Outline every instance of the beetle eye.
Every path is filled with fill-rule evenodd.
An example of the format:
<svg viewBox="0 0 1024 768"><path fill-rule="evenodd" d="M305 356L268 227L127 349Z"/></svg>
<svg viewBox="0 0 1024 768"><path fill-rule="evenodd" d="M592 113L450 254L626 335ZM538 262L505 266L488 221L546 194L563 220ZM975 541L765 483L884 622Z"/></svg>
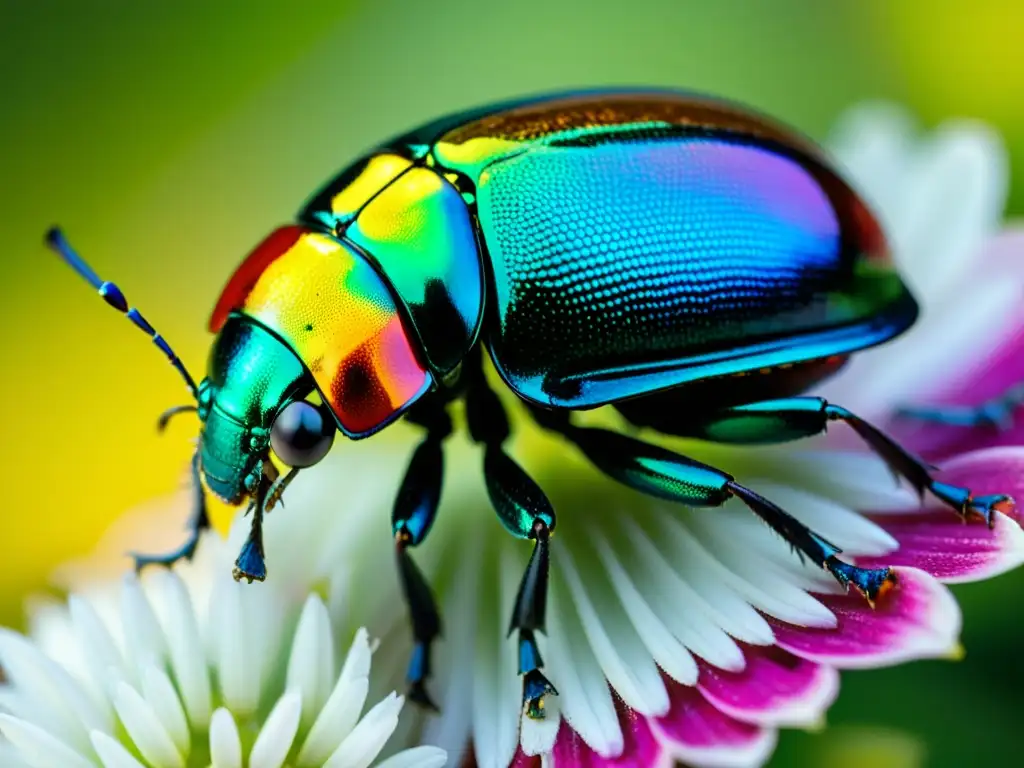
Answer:
<svg viewBox="0 0 1024 768"><path fill-rule="evenodd" d="M270 443L275 454L287 465L298 468L309 467L319 462L331 448L336 430L335 424L323 410L305 401L295 401L286 406L276 418L271 430Z"/></svg>

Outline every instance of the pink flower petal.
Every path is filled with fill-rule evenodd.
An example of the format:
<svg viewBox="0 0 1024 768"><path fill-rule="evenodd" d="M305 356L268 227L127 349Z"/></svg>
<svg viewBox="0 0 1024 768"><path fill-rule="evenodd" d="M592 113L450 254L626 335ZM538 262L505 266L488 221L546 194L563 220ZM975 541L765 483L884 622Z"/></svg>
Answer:
<svg viewBox="0 0 1024 768"><path fill-rule="evenodd" d="M654 768L659 765L667 768L673 764L656 738L647 719L627 707L616 698L616 704L624 740L623 752L617 757L611 758L603 757L589 747L563 719L552 754L555 768L604 768L613 766L617 768Z"/></svg>
<svg viewBox="0 0 1024 768"><path fill-rule="evenodd" d="M911 568L899 568L897 587L882 598L873 610L862 597L854 592L844 595L820 595L820 599L835 614L838 624L834 629L819 629L799 627L772 620L777 645L807 660L843 668L869 668L889 665L914 659L949 656L955 651L961 623L959 607L947 588L926 572Z"/></svg>
<svg viewBox="0 0 1024 768"><path fill-rule="evenodd" d="M930 399L927 403L917 402L899 404L914 406L976 406L1001 395L1012 386L1024 382L1024 327L1020 317L1013 320L1014 327L981 362L964 371L951 362L950 382L941 396ZM959 427L930 423L907 418L899 418L886 425L886 430L903 444L919 454L935 459L992 447L1024 444L1024 406L1015 410L1012 426L1004 430L987 427Z"/></svg>
<svg viewBox="0 0 1024 768"><path fill-rule="evenodd" d="M977 266L980 274L1003 274L1012 273L1024 278L1024 222L1018 219L1011 222L1002 230L990 238L984 247L980 261Z"/></svg>
<svg viewBox="0 0 1024 768"><path fill-rule="evenodd" d="M673 758L688 765L699 766L758 766L767 761L775 746L777 735L776 731L734 719L720 710L696 689L666 679L671 704L669 712L655 721L660 737Z"/></svg>
<svg viewBox="0 0 1024 768"><path fill-rule="evenodd" d="M509 768L541 768L542 761L540 756L528 756L523 752L521 747L517 747L517 750L512 762L510 763ZM463 768L469 768L469 765L476 766L475 760L470 764L464 763ZM470 750L470 755L472 755L472 750Z"/></svg>
<svg viewBox="0 0 1024 768"><path fill-rule="evenodd" d="M903 566L921 569L945 583L958 583L982 580L998 575L1024 563L1024 532L1018 524L1003 515L998 515L994 529L989 529L982 521L963 522L954 514L947 510L916 514L875 516L873 520L899 541L899 549L883 556L874 558L858 558L857 563L863 567Z"/></svg>
<svg viewBox="0 0 1024 768"><path fill-rule="evenodd" d="M1008 446L976 451L958 456L943 463L942 471L939 477L942 481L970 488L974 495L999 494L1007 494L1019 501L1018 508L1006 512L1010 517L1020 524L1024 518L1024 447L1016 446Z"/></svg>
<svg viewBox="0 0 1024 768"><path fill-rule="evenodd" d="M775 727L787 726L804 727L817 724L838 693L839 675L835 668L803 659L774 646L765 647L743 646L746 667L739 673L729 672L701 663L697 686L705 698L719 710L736 719L759 725Z"/></svg>

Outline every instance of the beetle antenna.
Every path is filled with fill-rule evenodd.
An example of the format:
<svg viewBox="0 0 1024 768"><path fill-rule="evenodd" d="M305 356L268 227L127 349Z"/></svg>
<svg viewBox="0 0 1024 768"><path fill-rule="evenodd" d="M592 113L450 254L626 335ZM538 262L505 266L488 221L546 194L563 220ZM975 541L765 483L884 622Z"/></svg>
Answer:
<svg viewBox="0 0 1024 768"><path fill-rule="evenodd" d="M123 314L137 327L149 336L154 344L164 353L170 362L182 377L193 396L198 400L198 392L196 384L180 359L167 342L152 326L136 308L130 308L123 293L117 285L109 281L102 280L88 264L74 250L58 227L53 227L46 234L46 244L82 277L93 286L108 304Z"/></svg>

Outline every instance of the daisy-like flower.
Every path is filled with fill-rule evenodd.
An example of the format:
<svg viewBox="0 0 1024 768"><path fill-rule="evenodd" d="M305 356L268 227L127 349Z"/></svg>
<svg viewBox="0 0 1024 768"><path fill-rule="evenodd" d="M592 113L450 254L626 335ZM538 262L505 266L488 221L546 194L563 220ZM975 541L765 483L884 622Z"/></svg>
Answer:
<svg viewBox="0 0 1024 768"><path fill-rule="evenodd" d="M732 502L717 510L693 510L630 492L601 475L564 441L517 422L512 450L550 496L560 518L552 549L546 633L538 638L546 672L558 690L541 721L523 716L514 642L506 627L529 548L508 536L490 509L478 450L460 432L446 444L446 475L439 520L414 557L433 586L444 618L429 685L441 712L406 711L393 741L442 747L456 763L469 759L484 768L545 761L548 765L755 766L767 761L780 728L817 725L838 691L839 669L874 667L913 659L957 656L961 614L945 583L988 578L1024 561L1024 535L1016 520L997 513L994 528L969 523L895 485L885 465L870 453L825 442L747 449L673 440L687 456L721 467L838 545L858 566L895 566L899 583L873 610L859 595L845 593L830 575L802 561L743 506ZM400 686L412 644L397 578L388 519L406 461L388 438L337 447L329 458L300 475L264 526L269 581L249 586L220 585L193 603L217 605L195 645L212 661L218 687L236 721L269 729L279 692L296 690L291 671L326 657L295 644L287 674L270 675L265 660L281 651L253 652L271 637L279 650L287 644L288 611L274 605L298 606L312 588L324 592L326 604L311 597L305 621L349 635L353 618L382 638L374 663L375 684L385 690ZM904 343L897 367L921 374L937 322L959 336L945 344L944 365L930 367L929 390L889 374L894 363L857 363L884 352L863 352L829 391L830 399L874 418L903 403L944 391L953 371L979 371L976 360L997 358L1007 336L992 333L998 312L972 327L977 306L1008 308L1001 286L974 281L973 259L998 223L1005 181L999 146L985 129L954 125L919 141L890 110L876 108L853 116L833 146L895 236L896 257L926 309L915 343ZM131 630L126 644L90 637L88 657L74 663L39 631L40 642L94 702L111 701L125 728L102 730L112 719L81 724L62 708L42 708L13 674L14 691L2 701L33 701L14 715L35 728L13 732L9 746L50 747L60 733L70 749L93 750L90 734L100 731L142 746L116 696L124 685L145 702L160 695L146 688L146 667L127 661L148 636ZM944 452L942 480L983 494L1004 493L1024 498L1024 452L1012 447L986 451L978 436L969 453ZM284 750L298 761L330 699L311 673ZM186 686L175 680L189 729L203 730L204 720L190 711ZM248 531L248 521L239 518L226 549L236 553ZM106 626L77 607L74 627ZM171 741L181 721L153 715ZM397 425L387 433L414 446L414 430ZM408 752L395 760L440 760L440 753ZM939 286L962 299L942 307ZM259 694L264 680L277 682L268 699ZM162 624L170 641L182 624ZM134 669L133 674L103 674L108 669Z"/></svg>
<svg viewBox="0 0 1024 768"><path fill-rule="evenodd" d="M756 766L768 760L779 728L817 725L838 691L839 670L889 665L920 657L957 657L961 614L945 584L988 578L1024 562L1024 535L1017 520L997 513L994 526L961 523L949 510L896 485L882 461L862 449L818 443L744 449L676 440L685 454L727 471L839 546L857 565L895 567L899 585L872 609L858 594L846 594L830 575L802 561L743 506L732 501L720 510L693 510L635 494L604 478L559 438L539 434L519 418L513 451L550 497L558 512L545 635L539 637L545 672L558 690L541 721L523 716L514 639L507 636L507 619L528 553L524 544L509 537L490 511L477 450L459 434L446 445L447 471L440 516L429 538L414 554L435 589L445 622L429 685L442 713L411 718L408 736L415 743L435 744L490 768L542 759L555 766L616 764L633 765ZM975 259L999 223L1005 183L1001 147L985 128L956 123L918 140L890 109L873 108L850 117L833 147L895 234L896 258L926 308L916 341L903 344L898 362L856 363L833 384L834 401L874 415L942 388L943 381L997 351L1012 292L998 281L973 280ZM411 644L396 579L387 520L405 463L380 443L344 446L298 479L289 491L287 511L273 515L266 528L269 567L279 551L302 550L313 581L348 567L353 575L332 598L383 636L379 671L390 684L399 685ZM1008 448L946 456L941 480L984 494L1004 493L1024 498L1024 452ZM927 356L944 333L942 364L928 368L932 390L913 386ZM936 303L955 287L963 301ZM887 147L883 162L868 161L879 146ZM890 372L893 366L912 373L909 381ZM244 522L232 536L237 544L245 534Z"/></svg>
<svg viewBox="0 0 1024 768"><path fill-rule="evenodd" d="M310 766L365 768L377 758L396 727L404 698L392 693L361 715L368 695L372 647L366 630L357 631L346 656L339 661L327 607L317 595L295 589L297 581L285 579L279 588L246 589L230 580L231 557L219 539L206 537L193 564L118 582L101 583L61 604L41 605L32 614L32 639L0 628L0 661L7 681L0 688L0 763L7 768L120 768L208 766L215 768L270 768ZM426 745L397 753L377 765L389 768L437 768L446 762L444 750Z"/></svg>

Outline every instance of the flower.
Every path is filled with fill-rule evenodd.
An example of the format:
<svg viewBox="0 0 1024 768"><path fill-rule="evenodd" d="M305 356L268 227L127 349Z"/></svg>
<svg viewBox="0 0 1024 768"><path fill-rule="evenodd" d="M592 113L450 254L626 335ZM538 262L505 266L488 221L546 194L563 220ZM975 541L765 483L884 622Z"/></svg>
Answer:
<svg viewBox="0 0 1024 768"><path fill-rule="evenodd" d="M8 680L0 690L0 763L8 767L75 768L100 765L110 768L193 766L233 767L368 766L378 755L397 726L404 699L392 692L360 717L368 692L372 647L366 630L358 630L339 670L328 608L317 595L294 590L295 580L264 589L247 589L229 579L231 558L219 538L207 536L192 564L138 578L126 577L118 590L116 582L98 581L64 603L39 606L32 614L32 640L8 629L0 629L0 660ZM428 746L398 752L378 765L390 768L437 767L446 763L444 750Z"/></svg>
<svg viewBox="0 0 1024 768"><path fill-rule="evenodd" d="M893 565L899 584L874 610L855 594L846 594L829 575L796 558L785 544L736 502L715 510L692 510L636 494L603 477L561 439L536 432L513 408L517 424L511 449L548 493L558 513L545 634L539 638L547 674L558 689L542 722L522 716L514 639L507 636L507 621L530 547L508 536L491 511L482 479L480 452L460 430L446 444L446 474L440 514L429 538L412 553L433 587L445 622L428 685L442 712L407 711L395 739L444 748L457 764L467 753L482 768L516 765L633 765L756 766L769 759L779 728L817 726L838 691L839 670L887 665L923 657L957 657L961 614L945 584L988 578L1024 562L1024 535L1017 520L998 513L994 527L961 524L952 513L894 484L885 466L872 454L828 441L748 449L672 440L686 455L722 468L787 509L865 567ZM265 524L268 583L229 589L237 607L269 589L296 607L313 588L326 594L326 603L311 599L320 622L350 633L345 623L355 617L382 638L374 663L375 684L385 690L400 685L412 645L395 569L389 515L404 466L388 439L339 446L323 463L301 474ZM987 132L967 126L943 129L921 145L891 110L874 107L849 118L872 146L887 148L882 161L850 137L835 140L836 151L897 236L897 257L925 304L941 295L934 286L973 286L947 265L970 259L996 225L1001 204L999 150ZM874 420L925 389L889 373L892 362L869 363L885 351L863 353L835 383L828 397ZM969 453L945 452L943 480L984 493L1007 493L1024 499L1024 451L1010 446L992 449L977 441ZM1008 334L985 344L994 314L978 327L970 324L973 301L925 311L918 342L902 344L899 366L919 373L917 355L936 328L965 332L954 348L962 371L978 370L975 361L1001 354ZM997 280L977 294L978 305L1007 307ZM254 633L216 611L210 625L252 639ZM222 665L230 645L214 629L208 653ZM949 371L936 364L928 381L936 393L948 391ZM419 431L397 424L387 434L411 448ZM240 517L229 536L228 551L237 551L249 527ZM229 661L234 670L262 668L252 659ZM926 259L941 245L943 270ZM261 629L277 626L274 612L264 613Z"/></svg>
<svg viewBox="0 0 1024 768"><path fill-rule="evenodd" d="M524 765L540 755L556 766L585 764L733 766L762 765L771 754L779 728L816 726L838 692L839 670L880 666L925 657L957 657L960 609L944 584L989 578L1024 562L1024 535L1017 519L997 514L994 527L962 524L950 511L895 485L885 465L861 448L805 443L749 449L676 441L686 455L722 468L775 501L836 544L861 566L894 565L900 586L873 610L860 596L843 592L828 574L798 560L783 542L737 503L714 510L690 510L629 492L600 475L561 439L538 433L520 418L512 450L548 493L558 513L545 636L539 637L546 672L558 690L541 722L522 716L514 639L507 636L507 621L529 547L507 535L491 512L482 480L479 451L460 433L446 443L447 471L440 516L428 540L413 552L437 594L445 625L429 684L442 714L416 713L410 737L459 755L468 745L478 766ZM843 130L833 146L895 234L896 256L926 308L916 341L899 342L899 369L921 372L936 336L959 332L945 347L947 366L931 366L929 383L939 389L949 378L949 352L964 366L999 348L1001 336L988 333L1009 306L1010 291L998 280L966 281L981 274L963 267L998 226L1005 183L1000 145L986 129L962 123L945 126L928 139L917 140L892 108L871 107L845 119L867 147ZM351 444L299 478L289 491L288 510L267 523L267 546L304 552L311 579L352 568L339 603L383 634L382 652L392 663L381 674L397 685L411 644L392 563L392 545L386 521L403 467L387 450ZM929 390L892 371L894 353L864 352L833 386L829 398L871 418L884 419L888 410ZM976 451L944 461L943 481L986 492L1024 496L1024 454L1017 448ZM937 304L943 293L967 286L978 301ZM244 524L232 536L240 544Z"/></svg>
<svg viewBox="0 0 1024 768"><path fill-rule="evenodd" d="M1008 322L1019 317L1019 283L1008 279L1015 266L1010 253L1023 253L1021 234L998 236L1008 187L1008 160L999 136L983 124L966 119L949 120L927 136L920 136L907 113L891 104L869 103L851 109L841 117L828 144L850 180L876 211L890 240L898 267L922 307L919 319L909 331L884 346L855 356L844 371L821 387L822 394L869 419L888 416L897 407L926 400L962 370L1004 345L1020 324Z"/></svg>

